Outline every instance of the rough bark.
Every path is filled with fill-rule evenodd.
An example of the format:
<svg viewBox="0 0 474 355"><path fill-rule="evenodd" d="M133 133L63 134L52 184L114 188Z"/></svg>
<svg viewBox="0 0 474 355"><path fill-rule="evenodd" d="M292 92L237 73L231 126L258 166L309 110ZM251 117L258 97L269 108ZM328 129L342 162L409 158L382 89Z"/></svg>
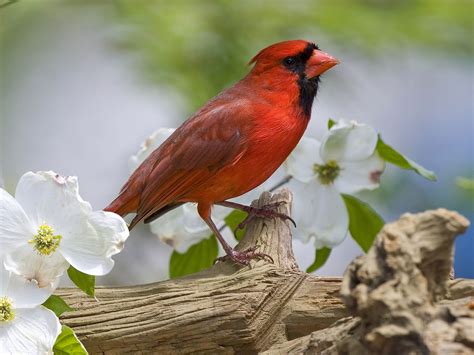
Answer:
<svg viewBox="0 0 474 355"><path fill-rule="evenodd" d="M295 340L273 346L266 354L296 353L301 354L474 354L474 280L448 280L452 265L453 243L456 236L465 231L469 222L456 213L440 209L414 215L406 214L398 221L385 226L368 254L353 261L344 275L341 288L341 296L348 309L354 316L340 320L330 327Z"/></svg>
<svg viewBox="0 0 474 355"><path fill-rule="evenodd" d="M292 250L289 224L279 219L258 219L249 224L246 235L236 248L241 250L258 244L259 250L272 256L274 264L263 261L252 261L249 267L244 267L228 262L220 262L208 269L190 276L141 286L113 288L97 288L96 293L97 301L86 297L78 289L62 289L59 294L78 311L64 314L62 321L73 328L90 353L124 353L128 352L179 353L193 352L212 353L254 353L268 348L273 344L304 335L318 329L322 329L348 313L338 297L340 278L318 278L299 271ZM269 193L264 193L255 205L260 207L270 203L283 202L278 208L281 213L290 214L291 196L286 189L272 197Z"/></svg>
<svg viewBox="0 0 474 355"><path fill-rule="evenodd" d="M466 221L455 213L440 210L419 215L403 217L399 222L386 226L368 256L354 261L343 281L343 297L349 308L345 307L340 298L341 278L316 278L299 270L293 255L289 224L281 220L259 219L252 221L237 248L242 249L255 245L259 245L259 250L272 256L275 262L253 261L247 268L228 262L220 262L208 269L190 276L146 285L115 288L97 288L96 295L98 301L88 298L76 289L62 289L59 294L77 310L63 315L62 321L73 328L90 353L197 353L252 354L270 349L268 353L317 353L325 349L335 353L340 349L350 352L353 343L362 351L374 346L386 350L387 339L381 342L379 334L386 336L385 326L400 319L389 315L392 309L391 301L384 303L383 292L377 290L397 283L411 285L402 298L393 290L387 294L398 302L395 308L407 313L406 319L396 324L401 330L406 323L411 332L424 330L429 319L435 319L438 306L451 310L456 320L446 326L451 327L458 322L457 329L471 318L464 316L465 301L474 295L474 284L459 279L447 287L445 276L450 270L453 238L466 228ZM291 196L286 189L273 196L265 192L253 206L260 207L270 203L285 202L278 207L281 213L290 214ZM385 245L392 245L393 255L392 259L384 257ZM451 339L471 339L459 329ZM435 302L442 299L448 289L455 300ZM371 312L382 310L386 316L383 322ZM405 308L415 305L421 309L413 313ZM419 299L414 303L409 301L403 302L403 297ZM462 341L458 343L467 349L470 345ZM420 240L424 241L422 247L414 247ZM441 239L450 239L441 248ZM370 333L375 340L363 338ZM416 287L424 284L422 293ZM367 267L363 260L372 260ZM397 254L404 255L402 260L397 259ZM408 258L405 249L412 250ZM433 274L434 267L439 271L438 275ZM368 317L366 322L357 316ZM370 301L378 293L379 299ZM399 244L392 241L394 235Z"/></svg>

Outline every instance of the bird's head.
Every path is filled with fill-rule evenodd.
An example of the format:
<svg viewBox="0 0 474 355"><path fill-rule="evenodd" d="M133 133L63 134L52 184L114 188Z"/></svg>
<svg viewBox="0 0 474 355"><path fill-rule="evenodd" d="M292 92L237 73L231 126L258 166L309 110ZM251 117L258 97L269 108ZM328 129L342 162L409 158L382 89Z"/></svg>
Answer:
<svg viewBox="0 0 474 355"><path fill-rule="evenodd" d="M262 50L251 60L249 64L255 63L253 73L261 73L266 72L285 73L295 74L299 76L305 76L310 79L320 75L340 62L337 59L320 50L318 46L313 43L303 40L291 40L274 44Z"/></svg>
<svg viewBox="0 0 474 355"><path fill-rule="evenodd" d="M299 91L299 103L302 108L304 113L309 117L313 101L318 89L319 79L320 75L339 63L337 59L322 51L314 43L303 40L291 40L274 44L262 50L251 60L249 64L255 64L249 76L260 83L272 92L278 92L278 98L281 102L283 95L289 96L289 103L293 102L292 97L296 97L292 88Z"/></svg>

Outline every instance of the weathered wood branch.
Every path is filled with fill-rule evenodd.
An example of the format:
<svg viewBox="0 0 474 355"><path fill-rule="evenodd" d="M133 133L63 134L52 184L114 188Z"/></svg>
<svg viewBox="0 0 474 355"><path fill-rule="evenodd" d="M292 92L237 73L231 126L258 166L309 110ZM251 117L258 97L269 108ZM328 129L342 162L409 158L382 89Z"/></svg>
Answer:
<svg viewBox="0 0 474 355"><path fill-rule="evenodd" d="M96 293L98 301L88 298L76 289L63 289L58 293L77 310L63 315L62 321L73 328L90 353L213 353L255 353L270 349L271 353L304 352L304 348L315 350L308 343L307 338L329 329L350 328L351 322L361 322L360 317L348 318L351 313L340 300L339 292L341 285L341 278L320 278L309 275L299 270L293 255L289 225L281 220L258 219L250 224L244 237L237 248L242 249L255 245L259 245L259 250L272 256L275 264L262 261L252 261L250 267L242 267L229 262L221 262L202 272L186 277L140 286L113 288L97 288ZM421 223L412 235L420 235L420 231L428 235L435 231L440 236L449 233L451 242L462 229L457 223L459 216L452 214L453 226L447 229L438 223ZM254 205L260 207L268 203L285 202L278 208L281 213L290 214L291 196L286 189L273 196L265 192ZM436 290L436 299L441 298L447 286L437 286L437 282L444 280L447 264L440 263L435 266L441 270L442 280L434 279L429 289ZM474 285L465 286L461 280L456 282L453 293L461 298L474 295ZM442 254L431 253L438 257L430 260L447 260L451 262L451 249ZM345 281L345 300L351 307L352 312L357 314L347 295L347 281ZM329 337L325 348L330 348L337 339ZM427 271L433 264L425 260L423 264ZM376 271L364 271L368 280ZM329 327L340 318L342 323ZM426 250L432 250L429 243L425 243Z"/></svg>
<svg viewBox="0 0 474 355"><path fill-rule="evenodd" d="M341 288L341 296L348 308L355 317L348 317L323 330L317 331L304 337L274 346L266 354L298 353L333 354L474 354L474 280L449 280L450 271L452 266L453 244L455 237L464 231L470 223L457 213L440 209L414 215L406 214L398 221L385 226L368 254L353 261L345 273Z"/></svg>
<svg viewBox="0 0 474 355"><path fill-rule="evenodd" d="M289 225L281 220L259 219L249 225L246 234L237 247L241 250L254 245L259 245L259 250L273 257L275 264L264 261L252 261L250 267L242 267L229 262L220 262L209 269L187 277L134 287L99 288L95 291L98 302L85 296L76 289L62 289L59 294L78 311L64 314L62 321L73 328L90 353L108 352L113 353L135 352L139 350L160 353L192 352L223 353L252 353L268 348L273 344L305 335L315 330L324 328L348 314L338 296L340 278L318 278L299 271L292 251ZM263 206L269 203L284 202L278 209L283 213L290 214L291 194L284 190L272 197L268 192L262 195L256 206Z"/></svg>

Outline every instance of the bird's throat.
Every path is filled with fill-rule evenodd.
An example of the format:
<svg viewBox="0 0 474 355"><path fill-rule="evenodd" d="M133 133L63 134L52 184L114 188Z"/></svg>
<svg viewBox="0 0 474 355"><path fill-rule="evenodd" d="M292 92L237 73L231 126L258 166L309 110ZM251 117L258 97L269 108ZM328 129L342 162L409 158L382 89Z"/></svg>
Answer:
<svg viewBox="0 0 474 355"><path fill-rule="evenodd" d="M319 75L310 79L306 77L305 73L301 73L297 81L299 89L299 103L304 114L308 119L310 118L312 106L313 102L318 90L320 79Z"/></svg>

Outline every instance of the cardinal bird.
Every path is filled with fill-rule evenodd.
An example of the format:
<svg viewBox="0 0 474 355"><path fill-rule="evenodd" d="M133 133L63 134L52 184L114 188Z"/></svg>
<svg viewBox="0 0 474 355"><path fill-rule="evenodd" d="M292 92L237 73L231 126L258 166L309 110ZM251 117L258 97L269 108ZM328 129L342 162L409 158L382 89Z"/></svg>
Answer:
<svg viewBox="0 0 474 355"><path fill-rule="evenodd" d="M250 259L267 256L252 248L242 251L235 250L226 243L211 218L212 205L241 209L254 216L265 217L287 217L276 212L271 206L259 209L231 202L227 200L241 195L255 188L269 178L285 160L301 139L310 119L313 101L317 93L321 74L337 64L338 60L320 50L316 44L303 40L291 40L274 44L260 51L249 63L254 65L250 72L241 80L212 99L186 121L136 169L121 190L119 196L105 209L123 216L132 213L137 213L129 226L130 230L141 220L148 223L184 203L197 203L198 214L204 220L223 246L227 257L238 263L246 265Z"/></svg>

